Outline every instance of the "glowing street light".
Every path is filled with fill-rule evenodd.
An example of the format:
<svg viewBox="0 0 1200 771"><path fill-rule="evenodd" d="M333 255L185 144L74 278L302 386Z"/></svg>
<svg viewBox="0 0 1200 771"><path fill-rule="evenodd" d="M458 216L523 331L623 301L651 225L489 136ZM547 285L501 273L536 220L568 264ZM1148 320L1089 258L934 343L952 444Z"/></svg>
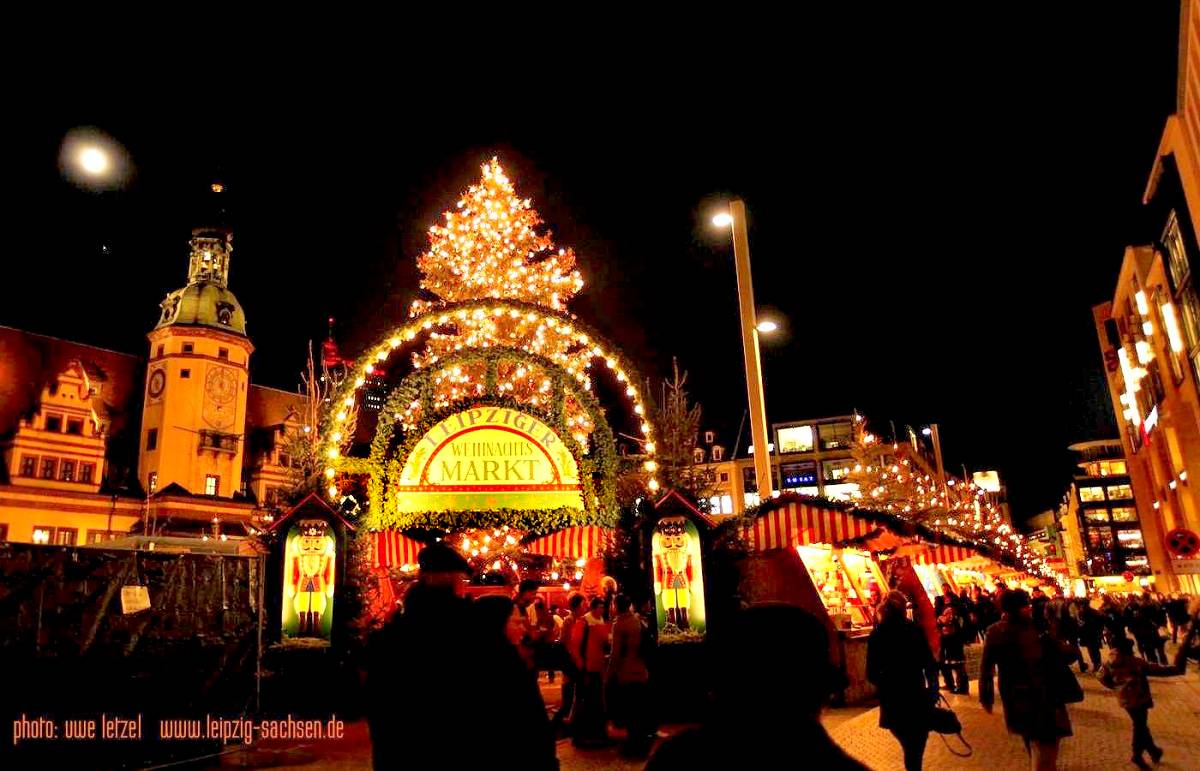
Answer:
<svg viewBox="0 0 1200 771"><path fill-rule="evenodd" d="M732 215L727 212L720 212L713 217L712 221L715 226L723 228L731 225L733 221Z"/></svg>
<svg viewBox="0 0 1200 771"><path fill-rule="evenodd" d="M758 323L756 329L761 333L767 334L772 333L778 330L778 325L776 322L769 320L765 320Z"/></svg>

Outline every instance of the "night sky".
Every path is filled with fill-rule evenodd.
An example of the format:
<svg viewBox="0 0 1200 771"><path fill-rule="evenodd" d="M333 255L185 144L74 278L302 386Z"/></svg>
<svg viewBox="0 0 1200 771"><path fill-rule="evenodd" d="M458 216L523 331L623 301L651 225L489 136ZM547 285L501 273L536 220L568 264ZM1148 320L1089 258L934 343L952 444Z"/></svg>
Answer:
<svg viewBox="0 0 1200 771"><path fill-rule="evenodd" d="M1089 308L1111 297L1124 245L1154 240L1162 223L1146 223L1140 202L1165 119L1174 109L1178 12L1172 3L1129 4L1123 9L1030 16L992 6L933 17L849 15L799 27L794 39L761 44L771 56L740 57L716 43L655 63L630 60L575 79L551 64L565 53L556 44L543 72L532 50L515 57L536 76L518 88L500 78L471 81L424 60L374 73L321 71L313 64L254 77L228 72L216 82L135 93L132 86L10 107L6 280L0 323L141 354L164 294L185 281L188 238L209 180L225 181L236 234L230 284L247 312L254 381L294 390L308 339L321 340L331 314L351 355L407 313L428 228L478 176L478 165L495 153L564 245L575 247L587 285L571 309L626 350L647 374L666 374L675 355L707 417L729 446L746 405L731 248L708 220L722 198L738 194L747 201L756 296L786 321L785 334L764 347L768 416L777 421L862 411L878 432L939 421L948 468L1000 469L1018 519L1056 504L1072 472L1066 444L1114 432ZM61 178L57 166L58 146L69 129L91 124L126 146L136 171L125 191L80 192ZM242 81L260 93L225 93Z"/></svg>

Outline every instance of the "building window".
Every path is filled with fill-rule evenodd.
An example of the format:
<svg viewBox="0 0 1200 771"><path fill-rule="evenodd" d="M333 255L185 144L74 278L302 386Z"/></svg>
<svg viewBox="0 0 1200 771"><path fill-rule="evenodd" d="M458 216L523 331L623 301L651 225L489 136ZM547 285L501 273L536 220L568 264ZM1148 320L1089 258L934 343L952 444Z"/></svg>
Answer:
<svg viewBox="0 0 1200 771"><path fill-rule="evenodd" d="M838 482L846 479L852 470L854 463L852 459L826 461L822 463L825 482Z"/></svg>
<svg viewBox="0 0 1200 771"><path fill-rule="evenodd" d="M0 542L7 541L8 539L8 523L0 523Z"/></svg>
<svg viewBox="0 0 1200 771"><path fill-rule="evenodd" d="M95 468L95 464L89 463L81 463L79 469L79 482L89 484L93 482Z"/></svg>
<svg viewBox="0 0 1200 771"><path fill-rule="evenodd" d="M1079 498L1081 502L1104 501L1104 488L1099 486L1087 486L1079 488Z"/></svg>
<svg viewBox="0 0 1200 771"><path fill-rule="evenodd" d="M25 477L34 477L36 473L38 456L22 455L20 466L20 476Z"/></svg>
<svg viewBox="0 0 1200 771"><path fill-rule="evenodd" d="M726 472L722 472L720 475L720 481L726 484L729 480L729 474Z"/></svg>
<svg viewBox="0 0 1200 771"><path fill-rule="evenodd" d="M700 464L704 463L705 457L705 452L703 448L693 448L693 462L696 464Z"/></svg>
<svg viewBox="0 0 1200 771"><path fill-rule="evenodd" d="M83 420L81 419L71 418L73 419L68 419L67 424L66 433L72 435L83 435Z"/></svg>
<svg viewBox="0 0 1200 771"><path fill-rule="evenodd" d="M182 344L182 352L186 354L194 352L194 344L190 342L186 342Z"/></svg>
<svg viewBox="0 0 1200 771"><path fill-rule="evenodd" d="M725 495L713 496L709 499L709 513L714 514L733 514L732 501L732 496L726 493Z"/></svg>
<svg viewBox="0 0 1200 771"><path fill-rule="evenodd" d="M1108 500L1126 500L1134 498L1130 485L1115 485L1107 487Z"/></svg>
<svg viewBox="0 0 1200 771"><path fill-rule="evenodd" d="M61 415L46 415L44 429L49 432L62 433L63 420Z"/></svg>
<svg viewBox="0 0 1200 771"><path fill-rule="evenodd" d="M1136 522L1138 519L1136 509L1132 507L1115 507L1111 509L1111 517L1114 522Z"/></svg>
<svg viewBox="0 0 1200 771"><path fill-rule="evenodd" d="M71 482L74 481L76 461L64 459L61 463L59 477L61 481Z"/></svg>
<svg viewBox="0 0 1200 771"><path fill-rule="evenodd" d="M780 469L782 476L784 489L790 489L803 486L811 486L816 484L816 465L815 461L782 464Z"/></svg>
<svg viewBox="0 0 1200 771"><path fill-rule="evenodd" d="M227 360L229 357L229 352L227 348L222 347L218 349L218 358Z"/></svg>
<svg viewBox="0 0 1200 771"><path fill-rule="evenodd" d="M114 538L115 534L109 532L104 530L87 530L86 543L91 544L99 544Z"/></svg>
<svg viewBox="0 0 1200 771"><path fill-rule="evenodd" d="M41 477L44 479L55 479L57 470L57 459L53 458L42 458L41 473Z"/></svg>
<svg viewBox="0 0 1200 771"><path fill-rule="evenodd" d="M56 529L54 534L53 541L56 545L73 546L77 544L78 529L74 528L69 528L61 527Z"/></svg>
<svg viewBox="0 0 1200 771"><path fill-rule="evenodd" d="M715 442L715 432L711 431L705 431L704 434L704 442L710 445Z"/></svg>
<svg viewBox="0 0 1200 771"><path fill-rule="evenodd" d="M152 451L157 449L157 429L150 429L147 431L146 444L146 451Z"/></svg>
<svg viewBox="0 0 1200 771"><path fill-rule="evenodd" d="M181 369L180 374L181 379L190 379L190 375L191 373L190 369Z"/></svg>
<svg viewBox="0 0 1200 771"><path fill-rule="evenodd" d="M1085 509L1084 512L1085 518L1090 522L1107 523L1109 519L1107 510L1103 509Z"/></svg>
<svg viewBox="0 0 1200 771"><path fill-rule="evenodd" d="M32 533L32 541L36 544L48 544L52 540L54 528L49 526L34 526Z"/></svg>
<svg viewBox="0 0 1200 771"><path fill-rule="evenodd" d="M278 465L287 468L291 466L291 460L289 454L280 453L279 458Z"/></svg>
<svg viewBox="0 0 1200 771"><path fill-rule="evenodd" d="M219 476L210 474L205 477L205 495L213 496L217 496L219 492Z"/></svg>
<svg viewBox="0 0 1200 771"><path fill-rule="evenodd" d="M1144 555L1127 555L1125 558L1125 567L1131 570L1140 569L1148 569L1148 558Z"/></svg>
<svg viewBox="0 0 1200 771"><path fill-rule="evenodd" d="M1168 253L1168 263L1172 280L1176 289L1182 287L1189 273L1189 263L1184 247L1182 235L1176 212L1172 210L1169 215L1162 239Z"/></svg>
<svg viewBox="0 0 1200 771"><path fill-rule="evenodd" d="M154 493L157 489L157 479L158 475L156 471L154 472L150 472L148 476L148 488L150 493Z"/></svg>
<svg viewBox="0 0 1200 771"><path fill-rule="evenodd" d="M781 453L800 452L806 452L813 451L813 426L795 426L778 429L778 435Z"/></svg>
<svg viewBox="0 0 1200 771"><path fill-rule="evenodd" d="M159 358L163 357L165 352L165 346L162 344L158 344L156 352L156 357Z"/></svg>
<svg viewBox="0 0 1200 771"><path fill-rule="evenodd" d="M1089 528L1087 532L1089 545L1094 549L1112 550L1114 541L1112 531L1107 528Z"/></svg>
<svg viewBox="0 0 1200 771"><path fill-rule="evenodd" d="M1129 549L1144 549L1145 545L1142 533L1140 529L1123 529L1117 531L1117 541L1121 547Z"/></svg>
<svg viewBox="0 0 1200 771"><path fill-rule="evenodd" d="M1119 476L1127 474L1127 465L1125 460L1110 460L1108 461L1101 461L1099 465L1100 475L1107 476Z"/></svg>
<svg viewBox="0 0 1200 771"><path fill-rule="evenodd" d="M723 459L723 455L724 449L720 446L713 446L711 451L712 461L715 462L721 462Z"/></svg>
<svg viewBox="0 0 1200 771"><path fill-rule="evenodd" d="M819 424L818 431L821 449L825 450L849 448L853 437L852 425L847 422Z"/></svg>

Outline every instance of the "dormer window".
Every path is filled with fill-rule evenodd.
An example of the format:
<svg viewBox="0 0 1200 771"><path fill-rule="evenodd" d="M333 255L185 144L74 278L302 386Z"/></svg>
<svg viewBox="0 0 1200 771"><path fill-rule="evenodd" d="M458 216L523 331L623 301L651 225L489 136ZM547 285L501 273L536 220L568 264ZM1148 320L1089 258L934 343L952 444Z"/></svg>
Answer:
<svg viewBox="0 0 1200 771"><path fill-rule="evenodd" d="M44 429L49 432L60 433L62 432L63 424L63 419L61 415L46 415Z"/></svg>
<svg viewBox="0 0 1200 771"><path fill-rule="evenodd" d="M699 464L704 463L705 457L705 452L703 448L694 448L693 453L693 457L694 463Z"/></svg>
<svg viewBox="0 0 1200 771"><path fill-rule="evenodd" d="M233 307L226 303L219 303L217 306L217 321L221 324L227 326L231 325L232 319Z"/></svg>
<svg viewBox="0 0 1200 771"><path fill-rule="evenodd" d="M709 445L713 444L715 441L715 431L704 431L704 442Z"/></svg>
<svg viewBox="0 0 1200 771"><path fill-rule="evenodd" d="M715 462L721 462L723 459L723 447L719 446L713 446L711 451L712 461Z"/></svg>

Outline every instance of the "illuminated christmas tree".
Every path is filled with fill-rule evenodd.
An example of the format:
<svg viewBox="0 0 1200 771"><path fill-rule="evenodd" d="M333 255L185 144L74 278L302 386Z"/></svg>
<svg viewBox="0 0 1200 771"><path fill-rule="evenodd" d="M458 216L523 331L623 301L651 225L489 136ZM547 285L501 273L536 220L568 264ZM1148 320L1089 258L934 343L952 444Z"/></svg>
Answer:
<svg viewBox="0 0 1200 771"><path fill-rule="evenodd" d="M565 313L567 304L584 286L571 249L558 248L529 199L521 199L495 157L482 167L482 179L463 194L454 211L445 212L445 223L430 228L430 248L417 259L422 276L420 287L433 299L419 299L412 304L411 316L459 302L487 299L517 300ZM424 350L414 355L414 366L428 368L466 348L514 347L549 359L575 376L583 375L582 388L592 387L587 372L593 352L562 333L551 319L530 320L518 312L497 316L479 312L432 333ZM545 409L550 407L554 386L551 373L533 364L500 364L495 378L499 392L520 402ZM486 365L480 362L446 367L434 376L433 406L438 409L485 391ZM567 427L585 449L593 427L584 409L568 395L564 409ZM420 407L414 403L400 421L409 429L416 424Z"/></svg>

